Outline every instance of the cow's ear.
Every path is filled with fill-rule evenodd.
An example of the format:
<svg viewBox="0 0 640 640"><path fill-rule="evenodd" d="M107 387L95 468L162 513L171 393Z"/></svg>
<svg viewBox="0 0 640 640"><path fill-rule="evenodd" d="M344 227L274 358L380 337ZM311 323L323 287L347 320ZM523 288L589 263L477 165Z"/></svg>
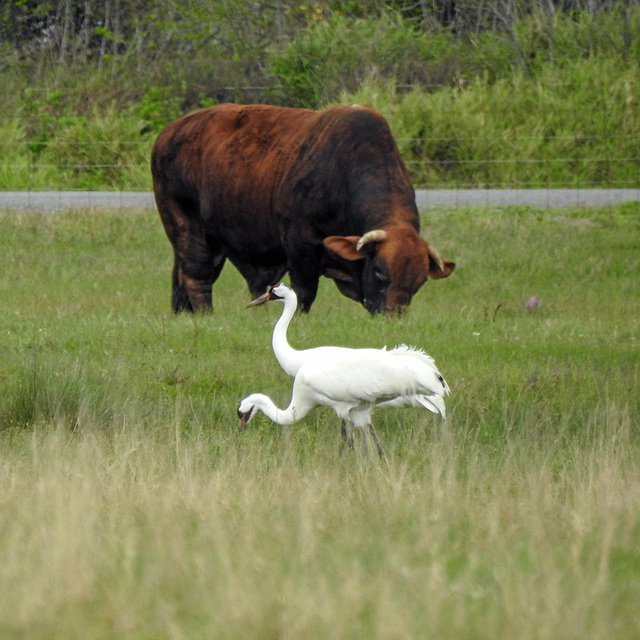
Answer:
<svg viewBox="0 0 640 640"><path fill-rule="evenodd" d="M428 251L429 253L429 277L433 279L440 279L448 277L454 270L456 265L454 262L442 259L436 250L429 245Z"/></svg>
<svg viewBox="0 0 640 640"><path fill-rule="evenodd" d="M323 243L326 248L346 260L358 260L364 257L362 253L356 249L356 245L359 239L359 236L331 236L324 239Z"/></svg>
<svg viewBox="0 0 640 640"><path fill-rule="evenodd" d="M457 263L445 260L443 262L444 269L440 269L440 267L436 264L430 263L429 277L433 279L439 279L448 277L454 270Z"/></svg>

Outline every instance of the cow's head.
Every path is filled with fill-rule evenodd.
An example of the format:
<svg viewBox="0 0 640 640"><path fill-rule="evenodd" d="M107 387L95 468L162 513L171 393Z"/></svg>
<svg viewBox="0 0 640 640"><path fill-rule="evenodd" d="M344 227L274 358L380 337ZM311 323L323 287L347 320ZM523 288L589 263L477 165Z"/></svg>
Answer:
<svg viewBox="0 0 640 640"><path fill-rule="evenodd" d="M386 229L371 230L362 236L329 236L322 242L329 251L360 268L341 271L334 269L326 274L334 278L339 289L344 295L362 303L371 314L397 310L409 304L413 296L429 277L436 279L448 277L454 271L455 263L442 259L434 247L430 246L413 228L391 226Z"/></svg>

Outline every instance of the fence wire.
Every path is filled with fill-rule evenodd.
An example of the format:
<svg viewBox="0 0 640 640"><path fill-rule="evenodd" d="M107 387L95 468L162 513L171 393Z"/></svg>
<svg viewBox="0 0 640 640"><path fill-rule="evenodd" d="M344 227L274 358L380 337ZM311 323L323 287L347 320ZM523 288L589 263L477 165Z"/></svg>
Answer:
<svg viewBox="0 0 640 640"><path fill-rule="evenodd" d="M487 137L400 137L396 140L415 187L435 189L588 188L640 188L640 134L614 134L609 136L600 135L555 137L530 135L497 138ZM150 134L143 139L72 140L58 139L46 142L0 140L0 189L45 190L100 190L149 191L151 187L149 161L154 135ZM531 151L525 155L515 155L516 142L531 142ZM615 151L617 143L625 153L617 155ZM563 155L551 155L559 149L564 149Z"/></svg>

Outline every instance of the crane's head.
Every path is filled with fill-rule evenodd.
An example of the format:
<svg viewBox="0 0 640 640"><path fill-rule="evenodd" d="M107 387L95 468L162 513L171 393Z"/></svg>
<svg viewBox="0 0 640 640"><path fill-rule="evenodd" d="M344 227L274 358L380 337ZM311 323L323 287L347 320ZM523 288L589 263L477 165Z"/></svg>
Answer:
<svg viewBox="0 0 640 640"><path fill-rule="evenodd" d="M249 407L247 411L242 411L242 406L241 404L237 411L239 420L238 427L238 431L241 432L246 428L246 426L253 416L253 412L254 408L253 406Z"/></svg>
<svg viewBox="0 0 640 640"><path fill-rule="evenodd" d="M238 418L239 418L238 431L242 432L253 417L254 417L255 413L257 398L257 394L252 394L241 401L237 410Z"/></svg>
<svg viewBox="0 0 640 640"><path fill-rule="evenodd" d="M263 295L255 299L246 306L246 308L259 305L269 301L273 301L274 300L283 302L287 299L291 297L296 300L297 305L297 298L295 292L285 284L281 283L272 287Z"/></svg>

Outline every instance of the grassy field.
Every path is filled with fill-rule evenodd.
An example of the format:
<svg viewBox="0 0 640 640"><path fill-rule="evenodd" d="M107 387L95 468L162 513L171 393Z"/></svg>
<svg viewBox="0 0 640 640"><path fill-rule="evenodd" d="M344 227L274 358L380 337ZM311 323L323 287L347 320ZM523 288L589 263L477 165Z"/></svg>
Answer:
<svg viewBox="0 0 640 640"><path fill-rule="evenodd" d="M385 464L358 450L339 457L339 425L333 412L321 408L290 429L279 428L259 415L239 437L235 410L240 399L252 391L268 392L279 405L287 404L292 383L278 368L270 349L271 329L282 308L274 304L246 311L246 284L229 265L214 289L214 314L196 317L169 313L171 251L154 211L84 211L47 215L0 212L0 636L4 639L323 639L631 639L640 637L640 217L637 203L606 209L545 210L520 208L433 210L423 212L425 234L458 268L449 280L427 283L401 318L372 317L325 281L310 315L294 319L289 338L298 348L319 344L378 346L407 342L428 350L451 385L447 421L417 410L380 410L373 418L389 457ZM526 308L528 297L538 296L539 308Z"/></svg>

